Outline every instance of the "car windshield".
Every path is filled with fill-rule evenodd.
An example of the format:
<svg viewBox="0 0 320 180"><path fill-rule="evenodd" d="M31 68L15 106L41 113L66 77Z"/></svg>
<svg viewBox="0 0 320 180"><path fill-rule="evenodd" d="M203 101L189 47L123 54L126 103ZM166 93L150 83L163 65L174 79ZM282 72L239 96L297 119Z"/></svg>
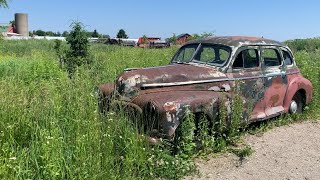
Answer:
<svg viewBox="0 0 320 180"><path fill-rule="evenodd" d="M187 63L191 62L209 64L217 66L222 66L229 59L231 50L230 47L214 44L191 44L181 47L178 52L175 56L172 62L179 63Z"/></svg>

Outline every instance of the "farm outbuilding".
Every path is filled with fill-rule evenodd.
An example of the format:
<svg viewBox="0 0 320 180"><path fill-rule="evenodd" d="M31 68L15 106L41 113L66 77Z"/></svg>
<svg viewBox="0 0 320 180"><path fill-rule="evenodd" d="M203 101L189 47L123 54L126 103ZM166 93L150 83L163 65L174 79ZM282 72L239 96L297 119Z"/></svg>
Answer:
<svg viewBox="0 0 320 180"><path fill-rule="evenodd" d="M15 31L14 26L11 24L0 24L0 32L3 36L7 36L9 32L10 35L10 33L14 33Z"/></svg>
<svg viewBox="0 0 320 180"><path fill-rule="evenodd" d="M138 40L138 45L143 44L145 44L156 41L161 40L161 38L159 37L146 37L144 40L144 37L140 37ZM143 42L146 40L148 42Z"/></svg>
<svg viewBox="0 0 320 180"><path fill-rule="evenodd" d="M0 32L3 36L7 37L16 36L22 36L27 37L29 36L28 25L28 14L22 13L16 13L14 23L2 24L0 24Z"/></svg>
<svg viewBox="0 0 320 180"><path fill-rule="evenodd" d="M176 44L179 45L181 45L187 42L189 37L192 36L190 34L186 33L182 34L181 34L177 36Z"/></svg>

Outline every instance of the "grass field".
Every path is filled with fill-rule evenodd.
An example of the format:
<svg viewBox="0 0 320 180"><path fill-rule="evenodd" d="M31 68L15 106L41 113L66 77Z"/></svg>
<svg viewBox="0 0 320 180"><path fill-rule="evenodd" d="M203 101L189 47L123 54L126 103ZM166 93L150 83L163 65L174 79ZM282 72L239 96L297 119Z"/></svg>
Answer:
<svg viewBox="0 0 320 180"><path fill-rule="evenodd" d="M0 179L135 179L159 177L173 178L182 176L192 168L185 159L174 156L167 150L159 148L150 148L145 142L127 122L126 116L121 113L110 112L105 116L101 116L97 110L97 102L94 92L95 85L113 81L122 70L129 67L148 67L168 64L177 48L161 49L146 49L101 45L94 45L90 47L93 63L79 68L74 78L70 79L65 71L59 68L57 57L53 49L54 43L49 41L39 41L35 40L23 41L0 41L0 169ZM302 50L294 54L304 76L312 81L315 89L314 101L307 109L307 113L301 118L320 119L320 50L306 51Z"/></svg>

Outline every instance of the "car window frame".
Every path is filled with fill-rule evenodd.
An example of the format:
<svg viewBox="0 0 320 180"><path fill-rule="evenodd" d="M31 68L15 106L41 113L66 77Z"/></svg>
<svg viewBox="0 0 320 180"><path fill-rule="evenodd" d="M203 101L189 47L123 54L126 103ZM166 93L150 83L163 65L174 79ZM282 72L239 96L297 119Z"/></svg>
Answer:
<svg viewBox="0 0 320 180"><path fill-rule="evenodd" d="M284 66L284 61L283 59L281 49L280 51L279 46L269 45L261 45L260 48L260 56L261 64L262 64L264 69L269 68L280 68ZM266 66L263 56L263 50L266 49L275 49L278 53L280 57L281 64L276 66Z"/></svg>
<svg viewBox="0 0 320 180"><path fill-rule="evenodd" d="M197 45L197 47L189 60L190 63L193 59L195 55L198 51L201 45L201 43L191 43L193 44L188 44L183 46L177 50L174 56L172 57L171 62L172 63L187 63L185 62L175 61L178 57L181 52L183 47L194 45Z"/></svg>
<svg viewBox="0 0 320 180"><path fill-rule="evenodd" d="M191 44L187 44L183 46L176 52L171 61L171 65L173 63L186 63L184 62L175 61L177 58L179 54L182 50L183 47L190 45L198 44L198 45L195 51L192 56L191 61L189 61L189 63L192 62L199 64L204 64L209 65L213 67L217 67L220 68L225 66L229 63L232 56L233 49L229 46L220 44L206 43L193 43ZM194 59L198 52L201 48L204 45L215 46L219 46L223 48L220 48L226 50L229 54L228 58L225 60L223 64L212 63L204 62L197 60Z"/></svg>
<svg viewBox="0 0 320 180"><path fill-rule="evenodd" d="M260 47L257 45L249 45L247 46L243 46L239 48L238 49L234 56L232 57L234 57L232 61L233 62L230 62L229 68L230 68L232 72L246 71L250 71L258 69L261 70L262 66L261 57ZM259 64L259 66L255 67L246 68L243 63L243 67L241 68L233 68L233 65L235 61L238 56L242 51L246 50L249 49L253 49L257 51L258 58Z"/></svg>
<svg viewBox="0 0 320 180"><path fill-rule="evenodd" d="M204 43L200 43L200 45L197 50L194 54L194 55L191 62L195 62L201 64L205 64L210 65L216 67L224 67L230 59L232 54L232 48L229 46L224 45L220 44ZM220 49L226 50L229 54L227 59L221 64L215 63L205 62L198 60L195 59L195 57L198 53L198 52L202 47L203 45L208 46L216 46L220 47Z"/></svg>
<svg viewBox="0 0 320 180"><path fill-rule="evenodd" d="M281 53L281 58L282 56L284 66L288 67L292 67L295 66L295 60L293 55L291 51L290 50L290 49L283 47L278 48L280 49ZM288 53L291 58L292 62L292 64L288 65L285 64L285 59L284 58L282 50L283 51L284 51Z"/></svg>

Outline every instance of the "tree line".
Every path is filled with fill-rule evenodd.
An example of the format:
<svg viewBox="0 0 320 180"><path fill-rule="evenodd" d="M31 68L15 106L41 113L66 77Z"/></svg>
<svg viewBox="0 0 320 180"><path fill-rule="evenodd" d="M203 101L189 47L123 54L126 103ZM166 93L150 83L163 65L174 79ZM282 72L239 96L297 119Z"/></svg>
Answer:
<svg viewBox="0 0 320 180"><path fill-rule="evenodd" d="M39 30L32 30L34 31L30 31L29 34L31 36L47 36L64 37L68 37L69 33L69 31L63 31L62 33L58 31L58 32L49 31ZM86 31L84 32L87 37L98 38L110 38L110 36L108 35L99 33L96 29L95 30L91 32L92 31ZM126 33L124 29L120 29L117 34L116 37L118 38L122 38L126 39L130 37L126 34Z"/></svg>
<svg viewBox="0 0 320 180"><path fill-rule="evenodd" d="M62 33L58 31L58 32L49 31L39 30L32 30L34 31L30 31L29 34L31 36L47 36L64 37L68 37L69 33L69 31L63 31ZM85 31L85 33L87 37L98 38L108 38L111 36L104 34L98 33L98 31L96 30L92 31L93 32L89 31Z"/></svg>

